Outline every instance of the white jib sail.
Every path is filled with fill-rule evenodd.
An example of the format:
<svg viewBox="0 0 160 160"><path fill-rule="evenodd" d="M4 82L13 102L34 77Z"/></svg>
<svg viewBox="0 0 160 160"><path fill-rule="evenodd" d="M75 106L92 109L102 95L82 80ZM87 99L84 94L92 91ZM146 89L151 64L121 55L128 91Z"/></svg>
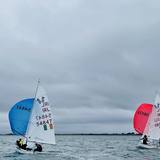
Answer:
<svg viewBox="0 0 160 160"><path fill-rule="evenodd" d="M36 142L50 144L55 144L55 134L54 129L53 114L51 108L49 104L48 98L43 88L39 85L37 89L37 90L31 114L29 123L28 124L26 135L27 139L27 141L31 141Z"/></svg>
<svg viewBox="0 0 160 160"><path fill-rule="evenodd" d="M155 99L155 103L152 109L152 112L149 117L148 121L146 125L145 130L143 134L144 135L146 134L150 139L155 140L159 140L160 138L160 95L158 94L157 94Z"/></svg>

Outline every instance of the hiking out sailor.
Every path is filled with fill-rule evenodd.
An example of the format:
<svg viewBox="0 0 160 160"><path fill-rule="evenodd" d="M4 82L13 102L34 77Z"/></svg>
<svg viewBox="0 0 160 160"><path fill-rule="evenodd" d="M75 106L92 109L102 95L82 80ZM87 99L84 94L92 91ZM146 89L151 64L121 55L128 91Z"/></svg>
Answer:
<svg viewBox="0 0 160 160"><path fill-rule="evenodd" d="M24 142L23 143L23 139L20 138L20 139L16 141L17 146L21 148L22 147Z"/></svg>
<svg viewBox="0 0 160 160"><path fill-rule="evenodd" d="M34 149L34 153L35 151L42 152L42 146L39 144L37 143L35 144L36 148Z"/></svg>
<svg viewBox="0 0 160 160"><path fill-rule="evenodd" d="M23 139L20 138L20 139L16 141L17 146L22 149L26 150L27 145L28 144L24 143Z"/></svg>

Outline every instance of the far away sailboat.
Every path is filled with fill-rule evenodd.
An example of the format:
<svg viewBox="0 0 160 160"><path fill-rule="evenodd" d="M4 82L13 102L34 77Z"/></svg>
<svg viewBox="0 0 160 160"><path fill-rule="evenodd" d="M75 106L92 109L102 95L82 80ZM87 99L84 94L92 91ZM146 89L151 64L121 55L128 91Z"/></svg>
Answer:
<svg viewBox="0 0 160 160"><path fill-rule="evenodd" d="M150 149L153 148L160 148L160 95L158 94L157 93L155 100L155 102L153 106L152 111L148 119L145 129L143 133L142 138L137 147L142 148Z"/></svg>
<svg viewBox="0 0 160 160"><path fill-rule="evenodd" d="M24 137L25 137L24 139L26 143L22 145L24 147L17 147L18 152L29 152L33 153L34 150L36 151L40 151L42 150L35 150L35 148L37 149L37 145L44 144L51 144L51 145L55 144L55 134L54 129L53 114L51 108L49 104L48 98L44 90L40 84L39 80L38 83L32 109L26 133Z"/></svg>

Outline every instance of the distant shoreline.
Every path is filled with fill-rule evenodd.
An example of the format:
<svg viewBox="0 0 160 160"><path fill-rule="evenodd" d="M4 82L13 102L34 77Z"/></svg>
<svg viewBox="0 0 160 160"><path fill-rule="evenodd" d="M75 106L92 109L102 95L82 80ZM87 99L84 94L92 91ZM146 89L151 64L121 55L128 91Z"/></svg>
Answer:
<svg viewBox="0 0 160 160"><path fill-rule="evenodd" d="M92 136L104 136L102 135L107 136L127 136L125 135L132 136L140 136L140 134L137 134L133 132L129 133L70 133L58 134L54 134L58 136L60 135L61 136L65 135L66 136L81 136L79 135L84 136L82 135L87 136L85 135ZM9 133L7 134L0 134L0 136L11 136L9 135L13 136L15 134Z"/></svg>
<svg viewBox="0 0 160 160"><path fill-rule="evenodd" d="M76 135L74 136L79 135L83 135L81 136L86 135L93 136L91 135L95 136L93 135L100 136L104 135L109 136L123 136L127 135L132 136L140 136L140 134L124 133L103 133L97 134L93 133L92 135L92 133L88 134L84 133L86 134L55 134L58 135L74 135L72 136Z"/></svg>

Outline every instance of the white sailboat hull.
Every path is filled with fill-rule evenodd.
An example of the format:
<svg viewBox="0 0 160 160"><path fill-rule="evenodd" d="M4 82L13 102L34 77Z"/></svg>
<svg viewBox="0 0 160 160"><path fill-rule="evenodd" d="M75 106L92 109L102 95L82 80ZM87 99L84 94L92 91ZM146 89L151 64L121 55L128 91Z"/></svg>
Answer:
<svg viewBox="0 0 160 160"><path fill-rule="evenodd" d="M159 148L160 150L160 148L155 145L148 144L144 144L140 142L136 147L142 149L158 149Z"/></svg>
<svg viewBox="0 0 160 160"><path fill-rule="evenodd" d="M16 149L16 153L17 152L21 154L32 154L37 153L32 151L34 150L29 151L22 149L21 149L17 147Z"/></svg>
<svg viewBox="0 0 160 160"><path fill-rule="evenodd" d="M17 152L21 154L41 154L42 153L43 155L44 152L35 151L35 152L32 150L25 150L18 147L16 148L16 152Z"/></svg>

